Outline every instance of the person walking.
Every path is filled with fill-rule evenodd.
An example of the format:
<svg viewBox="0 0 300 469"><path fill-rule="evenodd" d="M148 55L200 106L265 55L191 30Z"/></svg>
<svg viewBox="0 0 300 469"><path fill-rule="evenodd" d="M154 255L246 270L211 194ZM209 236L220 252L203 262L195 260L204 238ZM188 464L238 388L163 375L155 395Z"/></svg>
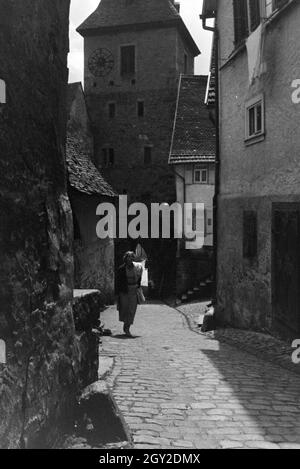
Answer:
<svg viewBox="0 0 300 469"><path fill-rule="evenodd" d="M117 308L119 312L119 320L124 323L123 331L127 337L131 337L130 328L134 321L138 304L142 304L145 300L141 287L141 283L143 271L141 264L134 262L135 258L134 252L128 251L123 258L124 264L120 266L117 272L116 279Z"/></svg>

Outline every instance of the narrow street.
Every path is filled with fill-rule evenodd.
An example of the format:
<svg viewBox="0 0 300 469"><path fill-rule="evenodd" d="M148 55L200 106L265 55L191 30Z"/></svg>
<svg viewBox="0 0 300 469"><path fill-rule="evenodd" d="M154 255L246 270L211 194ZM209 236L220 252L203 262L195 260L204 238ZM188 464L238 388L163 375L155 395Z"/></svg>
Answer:
<svg viewBox="0 0 300 469"><path fill-rule="evenodd" d="M102 355L114 357L115 363L112 373L108 378L113 394L134 438L135 448L180 448L184 449L201 448L300 448L300 376L228 345L190 331L185 319L178 311L160 303L140 306L132 331L134 338L129 340L123 336L116 309L112 306L101 315L102 322L113 331L113 337L104 337Z"/></svg>

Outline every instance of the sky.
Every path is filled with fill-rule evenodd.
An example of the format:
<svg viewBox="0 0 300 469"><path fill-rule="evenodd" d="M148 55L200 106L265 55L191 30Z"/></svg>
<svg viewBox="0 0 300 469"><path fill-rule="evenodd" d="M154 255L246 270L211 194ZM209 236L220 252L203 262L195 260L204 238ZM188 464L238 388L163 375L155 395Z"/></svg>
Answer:
<svg viewBox="0 0 300 469"><path fill-rule="evenodd" d="M71 0L70 29L70 43L69 66L70 73L69 80L71 82L83 81L83 38L76 32L76 28L97 8L100 0ZM195 74L208 74L209 70L211 47L211 41L212 33L203 30L201 21L199 17L201 13L203 0L180 0L181 9L180 13L184 21L200 50L202 54L195 60Z"/></svg>

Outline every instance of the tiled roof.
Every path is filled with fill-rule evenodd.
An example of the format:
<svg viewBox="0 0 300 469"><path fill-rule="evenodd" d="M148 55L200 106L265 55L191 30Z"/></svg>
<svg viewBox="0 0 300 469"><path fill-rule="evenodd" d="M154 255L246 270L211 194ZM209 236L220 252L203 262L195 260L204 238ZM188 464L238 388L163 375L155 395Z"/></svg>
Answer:
<svg viewBox="0 0 300 469"><path fill-rule="evenodd" d="M110 27L115 26L162 21L173 19L178 19L180 16L173 4L172 1L166 0L101 0L100 4L94 12L79 26L78 30L81 31L92 28Z"/></svg>
<svg viewBox="0 0 300 469"><path fill-rule="evenodd" d="M200 52L176 8L173 0L102 0L97 8L76 30L84 36L90 34L102 32L110 28L117 28L129 26L150 26L150 24L170 23L174 22L174 25L178 26L180 30L190 44L191 47L197 56Z"/></svg>
<svg viewBox="0 0 300 469"><path fill-rule="evenodd" d="M209 161L214 163L216 152L216 130L209 117L209 112L205 103L205 99L207 84L207 76L191 76L183 75L180 79L176 113L169 162L171 164L205 162Z"/></svg>
<svg viewBox="0 0 300 469"><path fill-rule="evenodd" d="M92 163L88 147L83 140L79 137L68 135L67 140L67 164L70 186L81 192L89 195L94 194L102 195L108 197L115 197L117 195L109 184L104 179L94 164Z"/></svg>

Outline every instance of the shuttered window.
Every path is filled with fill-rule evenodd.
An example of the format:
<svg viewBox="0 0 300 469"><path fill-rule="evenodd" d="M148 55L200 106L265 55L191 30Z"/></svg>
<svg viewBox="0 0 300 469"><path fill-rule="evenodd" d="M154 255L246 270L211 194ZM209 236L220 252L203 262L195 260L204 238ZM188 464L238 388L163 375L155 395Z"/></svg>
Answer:
<svg viewBox="0 0 300 469"><path fill-rule="evenodd" d="M102 166L107 168L109 167L113 167L115 162L115 153L113 148L103 148L102 151Z"/></svg>
<svg viewBox="0 0 300 469"><path fill-rule="evenodd" d="M235 40L235 44L237 45L241 43L249 34L248 23L248 0L234 0L233 4L234 6L234 18Z"/></svg>
<svg viewBox="0 0 300 469"><path fill-rule="evenodd" d="M259 26L261 19L260 4L260 0L252 0L249 2L250 14L250 30L253 31Z"/></svg>
<svg viewBox="0 0 300 469"><path fill-rule="evenodd" d="M234 16L235 38L235 44L238 45L249 36L249 34L255 30L259 26L261 19L261 9L260 11L261 0L234 0L233 7L234 5Z"/></svg>
<svg viewBox="0 0 300 469"><path fill-rule="evenodd" d="M291 0L233 0L234 19L235 45L237 46L243 42L259 25L261 21L261 18L267 18L272 15L274 11L280 9Z"/></svg>

